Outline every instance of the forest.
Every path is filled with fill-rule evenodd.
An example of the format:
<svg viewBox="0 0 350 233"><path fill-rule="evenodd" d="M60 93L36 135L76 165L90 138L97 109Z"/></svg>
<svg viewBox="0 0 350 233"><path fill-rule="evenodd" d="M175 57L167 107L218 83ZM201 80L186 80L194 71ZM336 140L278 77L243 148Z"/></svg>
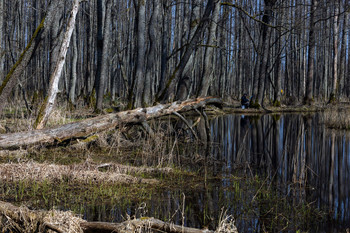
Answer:
<svg viewBox="0 0 350 233"><path fill-rule="evenodd" d="M98 110L103 109L103 100L107 98L119 105L123 109L150 106L158 102L170 102L174 100L182 100L192 97L212 95L228 99L238 99L245 92L254 97L254 103L264 106L264 102L280 105L281 101L303 102L338 100L347 99L350 94L350 87L348 49L350 39L348 31L348 21L349 5L348 1L335 0L285 1L272 0L258 1L203 1L199 0L167 1L101 1L94 1L80 1L73 33L69 43L65 64L58 84L59 100L76 105L92 105ZM0 4L0 33L1 45L0 76L3 81L0 96L2 105L25 98L30 103L35 96L43 100L50 90L50 77L55 67L72 8L73 1L55 1L25 0L11 1L3 0Z"/></svg>
<svg viewBox="0 0 350 233"><path fill-rule="evenodd" d="M349 230L349 214L336 205L349 203L348 189L343 187L348 176L348 135L342 131L350 128L348 117L350 90L349 22L350 2L345 0L107 0L0 0L0 226L4 231L55 232L144 232L157 229L166 232L220 232L255 231L259 232L290 231ZM245 93L250 99L249 109L241 109L240 102ZM322 166L324 160L331 166ZM334 194L339 184L339 194ZM339 226L331 225L338 220ZM288 111L297 115L286 115Z"/></svg>

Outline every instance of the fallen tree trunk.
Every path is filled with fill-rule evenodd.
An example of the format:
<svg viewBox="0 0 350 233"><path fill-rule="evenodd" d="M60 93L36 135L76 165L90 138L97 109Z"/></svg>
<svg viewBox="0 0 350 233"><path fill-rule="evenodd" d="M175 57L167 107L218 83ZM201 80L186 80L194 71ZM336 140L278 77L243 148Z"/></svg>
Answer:
<svg viewBox="0 0 350 233"><path fill-rule="evenodd" d="M120 223L96 222L82 222L80 225L85 233L101 232L105 233L109 233L113 232L117 233L150 232L154 232L152 231L158 232L181 233L211 233L215 232L205 229L204 230L200 229L186 227L170 223L164 222L158 219L150 218L143 218L139 219L130 220Z"/></svg>
<svg viewBox="0 0 350 233"><path fill-rule="evenodd" d="M222 100L218 98L208 97L203 98L199 98L192 100L188 100L181 102L180 101L167 104L160 104L152 107L142 108L99 116L92 118L59 126L52 128L14 133L0 135L0 149L16 149L34 145L46 145L58 143L72 139L88 137L96 133L117 127L121 125L132 123L141 123L151 119L172 114L176 112L183 112L203 108L208 105L222 106Z"/></svg>
<svg viewBox="0 0 350 233"><path fill-rule="evenodd" d="M122 233L145 232L151 232L155 231L158 232L181 233L212 233L212 231L206 229L204 230L176 225L152 218L147 218L128 220L121 223L97 222L88 222L76 216L71 212L59 211L51 210L53 211L40 211L30 210L26 207L18 207L7 202L0 201L0 228L6 232L46 232L52 230L48 232L56 232L60 233L67 232L76 232L91 233L95 232L104 233Z"/></svg>

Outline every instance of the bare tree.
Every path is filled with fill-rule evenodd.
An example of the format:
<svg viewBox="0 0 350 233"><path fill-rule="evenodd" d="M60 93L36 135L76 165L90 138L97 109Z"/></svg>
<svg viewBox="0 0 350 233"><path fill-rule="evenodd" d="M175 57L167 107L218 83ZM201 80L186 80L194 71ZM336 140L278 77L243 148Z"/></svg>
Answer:
<svg viewBox="0 0 350 233"><path fill-rule="evenodd" d="M76 16L79 8L80 0L74 0L72 9L66 31L59 52L59 56L57 59L57 63L55 68L53 72L50 77L50 87L48 95L43 104L36 121L33 128L40 129L44 128L54 107L58 91L58 86L61 75L65 61L67 52L70 42L71 37L73 33L75 25Z"/></svg>
<svg viewBox="0 0 350 233"><path fill-rule="evenodd" d="M307 79L306 84L306 92L304 100L304 103L309 104L311 104L313 100L313 92L314 72L315 51L315 12L317 8L318 0L311 0L310 13L309 39L308 46L309 46L308 59Z"/></svg>

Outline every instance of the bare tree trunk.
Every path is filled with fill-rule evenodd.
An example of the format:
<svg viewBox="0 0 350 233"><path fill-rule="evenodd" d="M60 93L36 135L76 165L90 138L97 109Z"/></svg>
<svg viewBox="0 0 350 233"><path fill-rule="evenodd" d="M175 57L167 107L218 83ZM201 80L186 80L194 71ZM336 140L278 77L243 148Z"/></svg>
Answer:
<svg viewBox="0 0 350 233"><path fill-rule="evenodd" d="M136 70L136 74L135 81L137 85L135 87L135 94L134 107L139 107L143 106L142 93L144 90L145 78L144 74L145 54L145 47L146 49L145 43L146 21L146 0L138 0L137 9L138 18L137 33L137 47Z"/></svg>
<svg viewBox="0 0 350 233"><path fill-rule="evenodd" d="M59 56L57 59L57 63L54 71L51 75L50 80L50 87L48 95L45 100L39 112L39 113L33 128L40 129L44 128L54 107L58 90L58 85L65 61L67 52L70 42L71 37L74 29L76 17L79 7L80 0L74 0L73 5L73 9L72 9L66 32L59 52Z"/></svg>
<svg viewBox="0 0 350 233"><path fill-rule="evenodd" d="M213 57L214 52L214 48L216 48L216 33L218 21L219 16L221 7L221 0L216 0L216 1L213 12L212 20L210 24L209 35L209 37L206 50L204 68L204 72L203 77L201 81L201 86L199 92L199 96L206 96L208 93L209 87L213 79L213 71L214 55Z"/></svg>
<svg viewBox="0 0 350 233"><path fill-rule="evenodd" d="M47 35L50 28L55 18L56 10L62 2L57 0L58 1L53 1L49 4L47 15L44 17L32 36L26 47L21 54L16 62L12 67L4 79L0 88L0 114L2 111L9 95L17 83L17 78L21 76L36 50L41 42L45 37Z"/></svg>
<svg viewBox="0 0 350 233"><path fill-rule="evenodd" d="M338 56L339 36L339 22L340 24L339 15L340 1L335 1L334 4L334 16L333 31L334 29L333 38L333 47L334 51L333 64L333 80L332 91L330 99L331 102L335 101L338 97L339 82L338 77Z"/></svg>
<svg viewBox="0 0 350 233"><path fill-rule="evenodd" d="M100 62L102 63L98 66L100 67L98 71L97 72L97 82L98 84L96 90L97 91L96 95L97 95L95 111L101 111L103 107L103 101L105 90L105 86L108 80L109 55L109 45L110 37L111 15L111 0L105 0L105 7L104 22L99 26L102 26L103 34L102 41L99 42L100 43L102 42L102 48ZM99 0L100 4L102 5L102 0Z"/></svg>
<svg viewBox="0 0 350 233"><path fill-rule="evenodd" d="M208 0L208 2L202 17L195 32L178 64L166 84L165 89L161 91L159 95L157 95L158 99L167 102L173 100L175 95L175 90L177 85L190 58L192 54L196 49L198 44L201 39L202 33L210 18L210 16L214 6L214 0Z"/></svg>
<svg viewBox="0 0 350 233"><path fill-rule="evenodd" d="M77 35L76 37L77 31L77 29L74 33L73 31L72 46L73 51L72 65L71 76L69 94L69 99L70 103L74 105L75 103L76 84L77 82L77 67L78 63L77 62L78 58L77 39Z"/></svg>
<svg viewBox="0 0 350 233"><path fill-rule="evenodd" d="M176 98L176 99L181 100L186 100L189 95L191 85L194 81L193 76L193 72L196 61L199 59L195 50L190 56L190 57L184 69L183 74L179 81L177 89ZM193 0L192 3L192 10L191 17L189 25L188 26L186 22L184 26L185 30L189 30L188 37L184 37L184 39L181 46L184 46L193 36L197 29L199 21L200 21L200 1L198 0ZM190 27L190 29L187 28Z"/></svg>
<svg viewBox="0 0 350 233"><path fill-rule="evenodd" d="M318 0L311 0L310 24L309 31L309 43L308 64L307 76L306 87L306 94L304 99L304 103L307 104L311 104L313 101L313 92L314 72L314 64L315 58L314 60L315 52L315 11L317 7Z"/></svg>
<svg viewBox="0 0 350 233"><path fill-rule="evenodd" d="M152 98L151 92L152 76L155 80L155 72L154 72L157 59L156 54L156 49L158 44L158 40L159 22L160 2L158 1L154 1L153 12L151 16L151 20L148 31L149 31L149 44L150 42L149 52L147 58L147 64L146 69L145 82L143 94L143 99L144 103L148 105L152 103L153 99Z"/></svg>
<svg viewBox="0 0 350 233"><path fill-rule="evenodd" d="M5 53L5 49L3 47L3 38L4 40L3 32L3 28L4 6L4 1L2 0L0 2L0 80L4 79L3 78L4 66L3 60Z"/></svg>
<svg viewBox="0 0 350 233"><path fill-rule="evenodd" d="M342 38L341 46L340 63L339 85L339 94L340 96L344 96L345 94L344 90L346 74L346 61L347 47L346 42L347 34L346 29L347 31L348 22L349 18L348 17L349 14L348 11L344 13L343 23ZM348 3L346 3L344 7L345 7L346 10L348 7Z"/></svg>

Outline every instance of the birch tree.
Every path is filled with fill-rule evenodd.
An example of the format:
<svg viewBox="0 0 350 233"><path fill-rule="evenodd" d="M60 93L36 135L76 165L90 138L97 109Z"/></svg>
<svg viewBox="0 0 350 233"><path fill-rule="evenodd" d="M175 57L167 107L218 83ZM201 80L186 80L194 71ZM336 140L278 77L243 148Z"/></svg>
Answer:
<svg viewBox="0 0 350 233"><path fill-rule="evenodd" d="M17 80L22 74L25 70L26 67L30 61L33 55L42 41L46 36L56 16L56 11L61 3L61 1L52 0L49 4L48 8L48 12L34 32L26 47L22 52L14 65L13 65L4 79L0 88L0 113L2 113L5 104L11 92L18 82Z"/></svg>
<svg viewBox="0 0 350 233"><path fill-rule="evenodd" d="M73 7L70 16L66 31L60 48L59 55L56 66L53 72L50 77L50 88L47 96L39 112L38 116L33 128L40 129L44 128L54 107L56 99L57 93L59 92L58 87L60 77L62 72L66 57L67 52L70 42L71 37L74 30L76 17L79 8L80 0L73 0Z"/></svg>

